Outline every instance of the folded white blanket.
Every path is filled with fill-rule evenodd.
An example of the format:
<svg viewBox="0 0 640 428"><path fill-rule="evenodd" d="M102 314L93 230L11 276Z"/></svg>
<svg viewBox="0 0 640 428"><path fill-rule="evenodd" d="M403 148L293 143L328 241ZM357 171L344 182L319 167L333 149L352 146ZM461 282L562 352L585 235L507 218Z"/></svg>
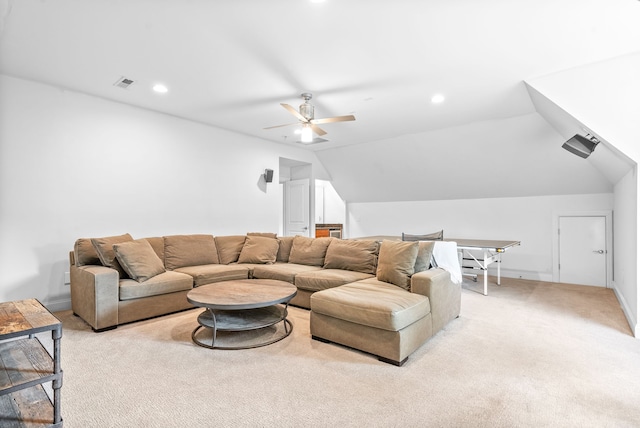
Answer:
<svg viewBox="0 0 640 428"><path fill-rule="evenodd" d="M435 241L432 257L432 265L439 267L447 271L451 274L451 278L454 283L459 284L462 282L462 273L458 257L457 244L456 242Z"/></svg>

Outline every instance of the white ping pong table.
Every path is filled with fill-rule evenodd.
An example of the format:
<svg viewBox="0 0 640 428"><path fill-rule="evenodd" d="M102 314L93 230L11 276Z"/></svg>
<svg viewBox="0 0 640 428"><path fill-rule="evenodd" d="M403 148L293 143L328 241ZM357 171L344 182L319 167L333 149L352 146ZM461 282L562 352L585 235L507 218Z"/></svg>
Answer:
<svg viewBox="0 0 640 428"><path fill-rule="evenodd" d="M500 267L502 254L511 248L520 245L520 241L496 240L466 239L462 238L458 239L450 238L443 241L452 242L456 242L462 269L474 269L483 271L483 294L488 296L488 282L487 273L489 265L493 263L497 263L497 285L500 285ZM352 239L369 239L381 241L386 239L389 240L402 240L402 236L387 236L380 235L376 236L361 237ZM467 274L463 273L466 276L473 276L477 282L477 274ZM471 263L471 266L465 266L465 263ZM476 254L482 251L482 255Z"/></svg>
<svg viewBox="0 0 640 428"><path fill-rule="evenodd" d="M445 241L456 242L460 254L461 266L462 269L474 269L483 271L483 293L486 297L488 293L488 284L487 273L489 265L493 263L497 263L497 285L500 285L500 278L501 274L500 270L501 258L502 254L510 248L520 245L520 241L485 240L473 239L455 239L445 239ZM472 275L477 282L477 274L463 274L466 275ZM482 252L481 256L477 253ZM469 265L464 264L469 263Z"/></svg>

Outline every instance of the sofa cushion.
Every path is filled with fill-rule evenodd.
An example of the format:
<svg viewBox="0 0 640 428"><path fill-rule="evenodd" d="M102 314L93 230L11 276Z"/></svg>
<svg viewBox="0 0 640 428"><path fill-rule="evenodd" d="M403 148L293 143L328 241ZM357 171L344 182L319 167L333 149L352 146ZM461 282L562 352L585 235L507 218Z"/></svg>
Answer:
<svg viewBox="0 0 640 428"><path fill-rule="evenodd" d="M376 275L378 280L394 284L407 290L410 288L410 277L414 274L416 260L419 248L418 242L410 242L383 240L380 246L378 265Z"/></svg>
<svg viewBox="0 0 640 428"><path fill-rule="evenodd" d="M281 262L288 262L293 242L294 236L288 236L286 237L281 237L277 238L279 243L279 247L277 256L276 261Z"/></svg>
<svg viewBox="0 0 640 428"><path fill-rule="evenodd" d="M321 270L323 268L316 266L302 265L298 264L277 262L272 265L255 265L253 268L253 278L264 279L274 279L289 282L293 284L296 275L305 272Z"/></svg>
<svg viewBox="0 0 640 428"><path fill-rule="evenodd" d="M436 240L443 241L443 230L427 234L415 235L402 233L402 241L431 241Z"/></svg>
<svg viewBox="0 0 640 428"><path fill-rule="evenodd" d="M328 246L324 261L324 269L341 269L371 274L375 275L377 266L378 242L374 240L348 240L334 239Z"/></svg>
<svg viewBox="0 0 640 428"><path fill-rule="evenodd" d="M120 265L115 255L113 248L113 244L130 241L134 239L127 233L122 235L99 238L91 238L91 241L96 251L103 266L109 267L117 270L121 278L128 278L128 274L126 272Z"/></svg>
<svg viewBox="0 0 640 428"><path fill-rule="evenodd" d="M274 238L252 235L248 235L246 238L238 259L238 263L272 264L275 263L279 246L278 241Z"/></svg>
<svg viewBox="0 0 640 428"><path fill-rule="evenodd" d="M328 316L359 324L391 331L398 331L410 325L429 314L431 310L428 297L406 291L394 285L379 281L371 280L367 280L347 284L314 293L310 299L311 311Z"/></svg>
<svg viewBox="0 0 640 428"><path fill-rule="evenodd" d="M162 237L147 237L149 238L145 238L149 243L153 249L154 251L163 263L164 266L164 258L165 260L164 251L164 238Z"/></svg>
<svg viewBox="0 0 640 428"><path fill-rule="evenodd" d="M291 263L314 266L323 266L326 253L329 245L333 238L312 238L300 236L295 236L293 242L289 258L289 262Z"/></svg>
<svg viewBox="0 0 640 428"><path fill-rule="evenodd" d="M248 265L228 264L230 265L216 264L207 264L209 265L192 266L177 268L176 272L184 273L190 275L193 279L195 286L199 286L212 283L230 280L243 279L248 279L250 269Z"/></svg>
<svg viewBox="0 0 640 428"><path fill-rule="evenodd" d="M270 238L277 239L277 235L276 233L268 232L250 232L246 234L248 235L246 236L258 236Z"/></svg>
<svg viewBox="0 0 640 428"><path fill-rule="evenodd" d="M113 249L120 264L128 274L130 278L139 282L143 282L161 273L165 272L165 268L163 263L146 239L140 239L112 245Z"/></svg>
<svg viewBox="0 0 640 428"><path fill-rule="evenodd" d="M219 263L224 264L234 263L238 261L239 256L245 242L246 236L242 235L234 235L230 236L216 236L215 239L218 252Z"/></svg>
<svg viewBox="0 0 640 428"><path fill-rule="evenodd" d="M294 283L297 288L314 292L317 291L335 287L352 282L358 281L364 279L373 277L373 275L365 273L339 269L322 269L312 271L299 273L295 276Z"/></svg>
<svg viewBox="0 0 640 428"><path fill-rule="evenodd" d="M102 264L94 246L93 245L90 238L81 238L77 239L74 245L74 257L76 266L95 265L100 265Z"/></svg>
<svg viewBox="0 0 640 428"><path fill-rule="evenodd" d="M218 253L216 247L216 243L212 235L200 234L194 234L190 235L180 235L164 236L165 267L170 270L174 270L181 267L218 263Z"/></svg>
<svg viewBox="0 0 640 428"><path fill-rule="evenodd" d="M419 241L419 247L414 268L415 273L424 271L429 269L432 255L435 244L435 241Z"/></svg>
<svg viewBox="0 0 640 428"><path fill-rule="evenodd" d="M193 278L183 273L167 271L142 282L138 282L131 279L125 279L120 281L120 300L128 300L169 293L180 291L189 290L193 287Z"/></svg>

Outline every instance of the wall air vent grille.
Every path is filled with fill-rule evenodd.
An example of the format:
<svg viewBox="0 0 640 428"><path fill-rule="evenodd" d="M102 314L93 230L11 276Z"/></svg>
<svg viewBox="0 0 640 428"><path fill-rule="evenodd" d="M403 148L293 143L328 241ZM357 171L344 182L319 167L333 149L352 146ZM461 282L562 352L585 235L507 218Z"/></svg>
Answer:
<svg viewBox="0 0 640 428"><path fill-rule="evenodd" d="M119 87L125 89L129 88L134 82L135 81L124 77L119 78L114 84L114 86Z"/></svg>

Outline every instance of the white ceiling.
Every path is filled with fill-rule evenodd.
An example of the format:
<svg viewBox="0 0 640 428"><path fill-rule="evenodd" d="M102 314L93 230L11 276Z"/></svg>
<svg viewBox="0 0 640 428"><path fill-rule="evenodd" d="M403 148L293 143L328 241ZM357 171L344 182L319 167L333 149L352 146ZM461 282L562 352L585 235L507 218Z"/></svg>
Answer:
<svg viewBox="0 0 640 428"><path fill-rule="evenodd" d="M456 126L478 121L501 119L534 112L522 80L640 50L640 3L636 0L549 0L527 1L501 0L470 1L424 0L327 0L319 5L307 0L187 0L14 0L1 0L0 5L0 72L30 79L182 117L269 140L294 144L294 127L263 130L267 126L297 122L278 103L300 104L300 92L313 92L317 118L355 113L357 122L324 125L329 142L314 146L315 150ZM112 86L122 75L137 82L127 90ZM150 87L157 82L164 82L171 90L165 95L155 94ZM443 104L433 105L429 100L437 92L447 97Z"/></svg>
<svg viewBox="0 0 640 428"><path fill-rule="evenodd" d="M361 153L377 153L378 158L361 168L384 162L394 150L388 143L400 138L411 140L413 135L440 135L448 129L460 129L442 140L465 134L470 124L488 124L537 113L523 81L569 68L640 51L640 0L393 0L328 0L319 4L304 0L0 0L0 72L181 117L275 142L296 145L318 151L330 175L356 181L363 171L343 174L352 165L332 161L332 156L358 156L355 152L337 150L361 142ZM312 92L317 118L354 113L357 121L323 125L328 142L306 146L296 143L295 126L265 130L268 126L297 122L279 103L284 102L298 107L301 92ZM509 164L509 152L518 155L514 147L503 149L513 141L512 131L497 133L492 147ZM167 94L155 94L150 88L159 81L170 88ZM126 90L113 84L123 76L136 82ZM439 198L439 193L407 195L405 199ZM439 93L446 97L442 104L431 104L431 96ZM436 153L441 156L456 156L456 151L439 148ZM470 197L461 189L448 197ZM594 168L582 163L582 176ZM386 200L397 197L391 187ZM532 190L526 194L546 193L545 189ZM603 180L596 170L593 180ZM358 190L349 194L358 201Z"/></svg>

